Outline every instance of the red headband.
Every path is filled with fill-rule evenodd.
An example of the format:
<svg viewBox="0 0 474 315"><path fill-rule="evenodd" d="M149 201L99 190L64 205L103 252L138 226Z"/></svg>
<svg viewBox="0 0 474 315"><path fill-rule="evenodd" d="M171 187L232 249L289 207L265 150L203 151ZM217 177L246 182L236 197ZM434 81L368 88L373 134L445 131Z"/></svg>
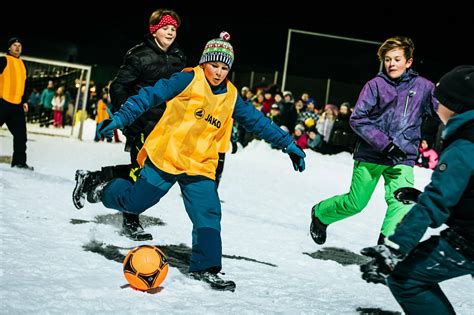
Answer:
<svg viewBox="0 0 474 315"><path fill-rule="evenodd" d="M176 19L175 19L170 15L164 15L161 19L158 24L154 25L150 24L150 33L153 34L159 29L167 25L172 25L176 28L178 28L178 23Z"/></svg>

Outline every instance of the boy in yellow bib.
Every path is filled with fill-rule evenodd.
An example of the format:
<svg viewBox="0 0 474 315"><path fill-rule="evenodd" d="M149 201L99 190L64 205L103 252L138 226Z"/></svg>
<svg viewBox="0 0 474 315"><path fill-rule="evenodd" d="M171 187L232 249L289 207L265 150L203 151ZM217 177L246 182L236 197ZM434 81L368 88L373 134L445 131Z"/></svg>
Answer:
<svg viewBox="0 0 474 315"><path fill-rule="evenodd" d="M99 133L109 136L114 129L129 125L144 112L153 106L162 106L166 108L162 117L146 140L136 159L143 168L135 184L123 179L115 179L105 184L99 184L87 193L89 202L103 202L104 206L124 212L139 214L156 204L177 181L180 186L186 210L193 224L192 239L192 251L189 269L191 278L208 282L214 289L235 291L235 282L228 280L224 280L217 275L221 269L222 248L220 232L221 207L215 182L215 173L218 162L218 152L227 152L230 142L233 119L249 131L290 155L295 171L303 171L305 167L304 160L305 154L294 142L291 135L281 129L252 106L248 106L240 96L236 88L227 78L234 59L233 48L228 41L230 37L228 33L222 32L220 38L211 40L206 44L198 66L174 74L168 79L159 80L153 87L142 88L138 95L130 97L115 115L102 123Z"/></svg>

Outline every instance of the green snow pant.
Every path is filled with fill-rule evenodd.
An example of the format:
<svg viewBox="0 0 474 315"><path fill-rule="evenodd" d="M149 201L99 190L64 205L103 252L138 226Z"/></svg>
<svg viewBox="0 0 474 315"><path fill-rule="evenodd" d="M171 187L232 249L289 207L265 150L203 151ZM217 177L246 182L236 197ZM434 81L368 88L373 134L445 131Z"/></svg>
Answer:
<svg viewBox="0 0 474 315"><path fill-rule="evenodd" d="M405 165L396 165L392 166L382 165L359 161L355 161L350 189L348 193L342 195L338 195L322 201L314 206L313 210L321 222L325 224L331 224L361 212L367 205L374 191L381 176L384 178L385 199L388 206L381 229L381 233L385 236L391 235L400 221L411 209L412 205L405 205L394 198L393 194L395 190L401 187L413 187L414 183L414 176L413 167Z"/></svg>

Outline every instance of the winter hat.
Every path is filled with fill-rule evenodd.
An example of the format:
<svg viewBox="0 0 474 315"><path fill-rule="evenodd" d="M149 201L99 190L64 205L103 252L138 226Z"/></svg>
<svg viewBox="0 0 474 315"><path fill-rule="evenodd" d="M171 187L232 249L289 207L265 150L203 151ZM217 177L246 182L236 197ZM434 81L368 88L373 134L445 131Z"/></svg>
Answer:
<svg viewBox="0 0 474 315"><path fill-rule="evenodd" d="M304 134L305 130L305 127L301 124L297 124L294 129L297 130L299 130L303 132Z"/></svg>
<svg viewBox="0 0 474 315"><path fill-rule="evenodd" d="M234 53L232 45L229 43L230 37L229 33L222 31L220 34L220 38L216 38L208 41L204 48L204 50L199 62L199 64L216 61L226 63L231 69L234 59Z"/></svg>
<svg viewBox="0 0 474 315"><path fill-rule="evenodd" d="M15 37L11 38L8 41L8 48L10 48L12 44L17 42L21 44L22 42L19 38Z"/></svg>
<svg viewBox="0 0 474 315"><path fill-rule="evenodd" d="M435 88L434 95L440 103L456 113L462 113L466 111L474 109L474 65L462 65L456 67L442 76Z"/></svg>

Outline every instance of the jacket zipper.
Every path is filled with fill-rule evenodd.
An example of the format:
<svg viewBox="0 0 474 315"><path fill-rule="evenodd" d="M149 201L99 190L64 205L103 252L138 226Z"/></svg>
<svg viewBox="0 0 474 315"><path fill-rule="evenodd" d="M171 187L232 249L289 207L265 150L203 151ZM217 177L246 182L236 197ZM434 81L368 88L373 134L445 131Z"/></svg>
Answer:
<svg viewBox="0 0 474 315"><path fill-rule="evenodd" d="M404 108L404 112L403 116L406 117L407 110L408 108L409 99L415 95L416 93L417 92L413 90L409 90L409 92L406 98L405 106Z"/></svg>

